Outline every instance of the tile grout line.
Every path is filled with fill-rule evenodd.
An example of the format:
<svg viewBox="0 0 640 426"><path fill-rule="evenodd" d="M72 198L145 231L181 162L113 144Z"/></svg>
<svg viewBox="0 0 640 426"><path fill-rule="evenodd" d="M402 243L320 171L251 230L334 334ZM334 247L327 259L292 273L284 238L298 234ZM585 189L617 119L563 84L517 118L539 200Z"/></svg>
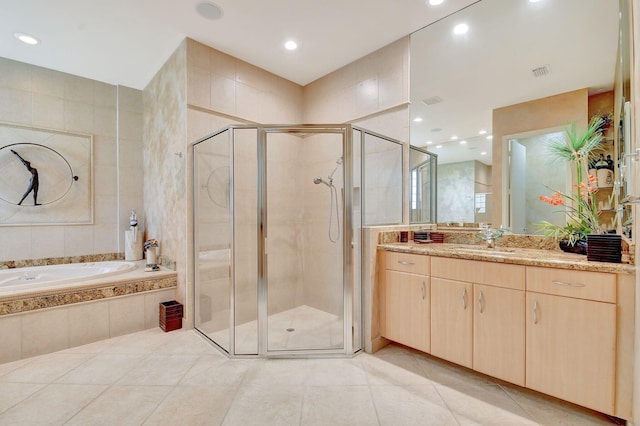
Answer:
<svg viewBox="0 0 640 426"><path fill-rule="evenodd" d="M461 423L455 413L440 392L438 388L434 383L428 376L428 372L421 364L418 360L418 356L412 355L417 364L419 369L424 373L426 378L428 379L435 391L438 395L446 408L449 412L455 421L458 426L461 426Z"/></svg>
<svg viewBox="0 0 640 426"><path fill-rule="evenodd" d="M520 408L528 415L531 420L537 424L540 424L534 415L530 412L523 406L512 396L510 392L508 392L504 385L500 383L496 383L508 397Z"/></svg>

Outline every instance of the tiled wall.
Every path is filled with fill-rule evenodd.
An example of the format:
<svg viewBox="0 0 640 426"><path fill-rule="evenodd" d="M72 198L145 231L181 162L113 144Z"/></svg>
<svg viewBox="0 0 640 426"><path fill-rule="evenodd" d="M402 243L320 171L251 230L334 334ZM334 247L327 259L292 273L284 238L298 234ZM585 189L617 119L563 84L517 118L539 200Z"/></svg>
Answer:
<svg viewBox="0 0 640 426"><path fill-rule="evenodd" d="M144 142L142 151L144 174L144 200L147 238L154 238L158 240L160 254L174 261L178 275L177 299L182 302L186 302L186 291L187 257L189 241L187 235L187 217L190 199L187 195L187 165L189 155L186 144L186 42L183 42L154 77L143 92L144 126Z"/></svg>
<svg viewBox="0 0 640 426"><path fill-rule="evenodd" d="M158 303L175 298L175 289L169 289L99 300L5 316L0 318L0 334L4 340L0 348L0 363L13 361L82 345L100 340L157 327L159 320Z"/></svg>
<svg viewBox="0 0 640 426"><path fill-rule="evenodd" d="M0 260L34 259L121 252L125 222L120 226L119 221L130 208L142 211L141 189L142 185L142 164L135 153L141 144L141 104L138 100L141 92L6 59L0 57L0 121L73 132L88 133L94 135L94 200L95 212L93 225L52 226L16 226L0 228ZM122 213L118 215L118 205Z"/></svg>

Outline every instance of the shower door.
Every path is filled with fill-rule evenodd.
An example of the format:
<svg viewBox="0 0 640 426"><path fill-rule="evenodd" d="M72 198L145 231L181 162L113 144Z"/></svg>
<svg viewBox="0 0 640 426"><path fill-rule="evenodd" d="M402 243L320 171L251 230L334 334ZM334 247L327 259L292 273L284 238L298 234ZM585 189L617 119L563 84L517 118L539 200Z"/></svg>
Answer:
<svg viewBox="0 0 640 426"><path fill-rule="evenodd" d="M345 316L352 316L344 307L352 303L351 279L345 280L345 269L352 270L345 257L345 240L351 242L352 234L350 219L345 224L345 129L319 130L295 129L267 131L263 135L264 141L263 200L263 274L262 293L267 302L261 314L261 352L265 354L302 353L306 351L321 351L345 353Z"/></svg>

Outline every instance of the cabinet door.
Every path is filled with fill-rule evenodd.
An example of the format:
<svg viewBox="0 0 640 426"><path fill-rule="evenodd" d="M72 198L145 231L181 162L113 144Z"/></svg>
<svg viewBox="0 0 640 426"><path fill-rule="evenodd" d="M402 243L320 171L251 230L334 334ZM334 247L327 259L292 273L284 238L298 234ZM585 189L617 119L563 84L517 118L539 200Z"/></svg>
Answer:
<svg viewBox="0 0 640 426"><path fill-rule="evenodd" d="M551 295L527 292L526 325L526 387L581 405L606 413L613 413L614 407L616 314L616 304L591 301Z"/></svg>
<svg viewBox="0 0 640 426"><path fill-rule="evenodd" d="M431 353L436 356L467 367L472 369L472 342L473 302L472 285L468 283L432 277L431 282L431 296L432 300L431 315Z"/></svg>
<svg viewBox="0 0 640 426"><path fill-rule="evenodd" d="M430 352L430 288L429 277L387 270L385 275L384 304L385 311L383 328L383 336L391 340L425 352Z"/></svg>
<svg viewBox="0 0 640 426"><path fill-rule="evenodd" d="M525 385L525 295L524 291L474 284L474 300L473 369L483 373L521 386Z"/></svg>

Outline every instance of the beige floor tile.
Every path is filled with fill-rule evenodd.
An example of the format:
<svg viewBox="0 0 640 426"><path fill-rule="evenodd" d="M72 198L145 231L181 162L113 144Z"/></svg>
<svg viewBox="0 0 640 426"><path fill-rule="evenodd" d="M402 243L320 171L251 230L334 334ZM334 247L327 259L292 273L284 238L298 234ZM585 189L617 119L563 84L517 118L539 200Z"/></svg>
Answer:
<svg viewBox="0 0 640 426"><path fill-rule="evenodd" d="M168 425L203 426L220 425L236 393L224 387L191 386L187 387L177 386L172 391L144 423L144 425Z"/></svg>
<svg viewBox="0 0 640 426"><path fill-rule="evenodd" d="M365 353L358 356L365 370L370 385L431 385L431 381L427 378L425 373L419 366L415 358L411 356L401 355L388 356L384 359L371 355Z"/></svg>
<svg viewBox="0 0 640 426"><path fill-rule="evenodd" d="M0 424L15 425L62 424L93 400L105 390L107 386L64 384L52 384L41 389L0 415Z"/></svg>
<svg viewBox="0 0 640 426"><path fill-rule="evenodd" d="M405 425L409 426L418 425L458 425L456 420L433 385L425 385L395 386L371 386L371 391L378 416L381 425Z"/></svg>
<svg viewBox="0 0 640 426"><path fill-rule="evenodd" d="M111 347L123 336L119 336L83 345L70 348L60 351L60 353L73 353L96 354L102 352Z"/></svg>
<svg viewBox="0 0 640 426"><path fill-rule="evenodd" d="M8 373L0 377L0 381L5 382L36 383L49 384L70 371L80 366L93 356L89 354L79 354L53 353L47 355L36 357L31 362Z"/></svg>
<svg viewBox="0 0 640 426"><path fill-rule="evenodd" d="M610 425L621 424L617 420L600 413L532 391L508 385L501 385L506 392L537 422L542 425L565 426L575 426Z"/></svg>
<svg viewBox="0 0 640 426"><path fill-rule="evenodd" d="M2 383L0 386L0 414L16 404L22 401L45 386L44 384L16 383Z"/></svg>
<svg viewBox="0 0 640 426"><path fill-rule="evenodd" d="M173 387L157 386L122 386L116 385L111 387L74 416L66 425L84 426L89 425L116 425L120 426L133 425L140 425L159 405L171 391Z"/></svg>
<svg viewBox="0 0 640 426"><path fill-rule="evenodd" d="M226 426L249 426L254 425L258 426L279 425L298 425L300 421L304 388L300 386L286 386L278 387L255 385L247 385L239 389L222 424Z"/></svg>
<svg viewBox="0 0 640 426"><path fill-rule="evenodd" d="M524 426L537 424L530 417L500 386L471 384L467 385L443 385L435 383L436 389L460 425L499 425L504 426L511 425Z"/></svg>
<svg viewBox="0 0 640 426"><path fill-rule="evenodd" d="M119 354L101 353L88 360L82 365L66 374L58 379L57 383L96 384L113 384L130 371L144 358L142 354L134 355Z"/></svg>
<svg viewBox="0 0 640 426"><path fill-rule="evenodd" d="M28 358L20 360L13 361L5 363L0 363L0 381L2 381L2 377L7 374L21 367L26 365L36 359L35 357L33 358Z"/></svg>
<svg viewBox="0 0 640 426"><path fill-rule="evenodd" d="M120 385L163 385L167 386L176 385L200 357L197 355L158 355L154 354L143 359L137 366L122 377L117 383Z"/></svg>
<svg viewBox="0 0 640 426"><path fill-rule="evenodd" d="M310 361L306 359L270 359L255 364L253 368L246 375L243 384L248 385L279 386L303 385L308 381Z"/></svg>
<svg viewBox="0 0 640 426"><path fill-rule="evenodd" d="M356 425L369 426L379 424L369 386L311 386L306 389L303 404L301 425L306 426L316 425L320 426L333 425L331 426L345 425L358 426Z"/></svg>
<svg viewBox="0 0 640 426"><path fill-rule="evenodd" d="M180 381L180 385L189 386L224 386L234 388L240 385L245 375L253 366L253 364L263 362L262 360L241 360L221 359L219 355L202 355Z"/></svg>
<svg viewBox="0 0 640 426"><path fill-rule="evenodd" d="M341 385L346 386L367 385L367 377L363 366L358 357L351 359L315 359L309 360L309 369L308 384L312 386L336 386Z"/></svg>
<svg viewBox="0 0 640 426"><path fill-rule="evenodd" d="M206 354L219 355L220 359L225 359L226 357L210 344L201 336L190 330L175 330L177 331L167 332L175 334L169 338L162 338L162 343L155 348L153 352L164 354L178 354L201 355Z"/></svg>
<svg viewBox="0 0 640 426"><path fill-rule="evenodd" d="M168 339L164 332L159 328L147 330L120 336L110 339L111 343L103 351L115 354L132 354L149 353L162 344L166 344Z"/></svg>
<svg viewBox="0 0 640 426"><path fill-rule="evenodd" d="M451 385L484 384L497 385L496 381L490 377L473 371L469 369L425 354L425 355L415 357L420 367L424 373L432 382L444 385Z"/></svg>

